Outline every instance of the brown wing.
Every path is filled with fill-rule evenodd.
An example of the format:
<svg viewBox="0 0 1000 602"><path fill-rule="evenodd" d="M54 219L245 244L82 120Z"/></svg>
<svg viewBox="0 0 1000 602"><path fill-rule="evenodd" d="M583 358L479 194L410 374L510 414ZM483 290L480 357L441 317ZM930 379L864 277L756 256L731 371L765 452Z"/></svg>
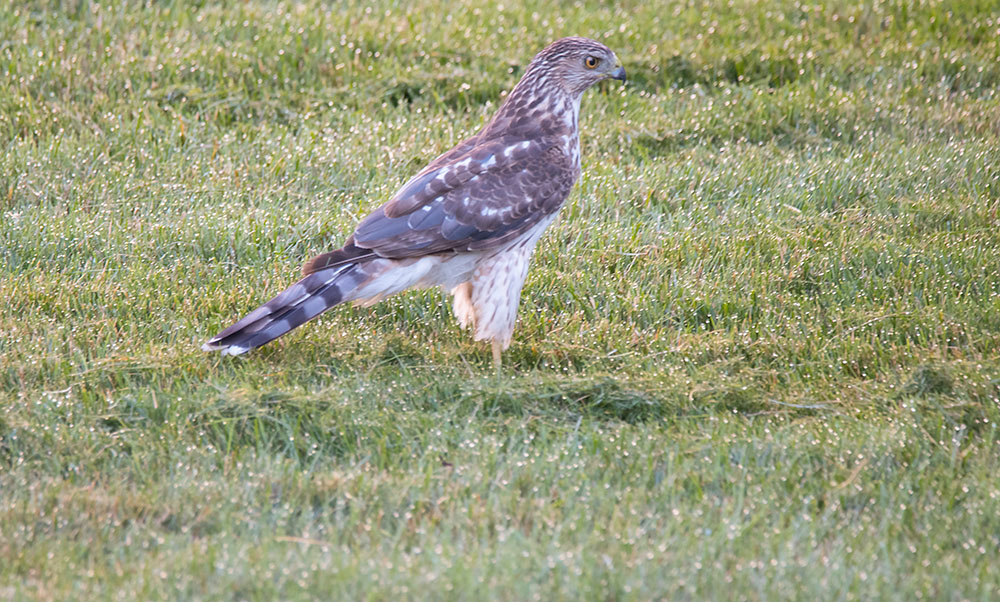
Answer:
<svg viewBox="0 0 1000 602"><path fill-rule="evenodd" d="M567 197L576 177L576 171L570 160L553 139L520 140L500 138L472 147L442 165L426 169L405 185L394 198L364 219L357 228L352 238L353 244L383 257L400 258L450 251L467 251L489 249L511 240L560 207Z"/></svg>

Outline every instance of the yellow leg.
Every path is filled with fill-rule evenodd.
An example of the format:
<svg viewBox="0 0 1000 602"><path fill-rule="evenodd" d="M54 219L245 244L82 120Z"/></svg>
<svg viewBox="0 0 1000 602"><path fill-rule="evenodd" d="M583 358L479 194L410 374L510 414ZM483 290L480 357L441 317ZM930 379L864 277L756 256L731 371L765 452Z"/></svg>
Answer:
<svg viewBox="0 0 1000 602"><path fill-rule="evenodd" d="M502 346L500 341L496 340L492 340L492 353L495 367L499 375L501 369L502 363Z"/></svg>

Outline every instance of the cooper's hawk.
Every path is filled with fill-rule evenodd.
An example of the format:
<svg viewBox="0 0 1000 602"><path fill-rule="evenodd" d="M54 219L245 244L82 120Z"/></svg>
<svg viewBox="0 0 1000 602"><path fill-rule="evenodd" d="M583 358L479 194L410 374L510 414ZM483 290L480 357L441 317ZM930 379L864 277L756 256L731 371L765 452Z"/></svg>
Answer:
<svg viewBox="0 0 1000 602"><path fill-rule="evenodd" d="M612 50L592 39L571 37L554 42L534 57L520 81L485 128L436 159L409 181L389 201L364 218L342 248L313 258L303 268L304 278L207 342L202 348L237 355L267 343L342 302L371 304L408 288L440 287L454 295L454 311L461 325L473 329L475 340L491 340L495 364L511 342L521 290L535 244L566 200L580 173L578 118L582 93L595 83L608 78L625 81L625 72Z"/></svg>

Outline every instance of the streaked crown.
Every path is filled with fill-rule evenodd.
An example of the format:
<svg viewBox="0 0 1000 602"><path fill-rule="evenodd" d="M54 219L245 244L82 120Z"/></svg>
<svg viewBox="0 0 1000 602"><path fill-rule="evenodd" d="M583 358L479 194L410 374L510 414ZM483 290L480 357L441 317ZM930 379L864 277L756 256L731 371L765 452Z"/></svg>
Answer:
<svg viewBox="0 0 1000 602"><path fill-rule="evenodd" d="M535 56L522 79L522 83L535 79L546 80L545 83L555 83L572 95L582 94L589 87L602 80L611 78L625 80L625 73L615 53L603 44L592 39L580 37L566 37L558 40L549 45Z"/></svg>

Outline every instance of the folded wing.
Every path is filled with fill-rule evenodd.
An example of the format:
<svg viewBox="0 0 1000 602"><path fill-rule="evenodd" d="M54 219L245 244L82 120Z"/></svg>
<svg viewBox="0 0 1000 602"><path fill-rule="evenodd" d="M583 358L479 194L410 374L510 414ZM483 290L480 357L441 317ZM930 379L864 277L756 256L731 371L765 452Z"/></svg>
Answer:
<svg viewBox="0 0 1000 602"><path fill-rule="evenodd" d="M502 245L561 207L576 177L572 165L555 141L543 138L529 141L500 139L473 147L463 154L442 165L433 164L408 182L391 200L364 219L354 232L352 244L383 257L402 258L451 251L457 252L483 250Z"/></svg>

